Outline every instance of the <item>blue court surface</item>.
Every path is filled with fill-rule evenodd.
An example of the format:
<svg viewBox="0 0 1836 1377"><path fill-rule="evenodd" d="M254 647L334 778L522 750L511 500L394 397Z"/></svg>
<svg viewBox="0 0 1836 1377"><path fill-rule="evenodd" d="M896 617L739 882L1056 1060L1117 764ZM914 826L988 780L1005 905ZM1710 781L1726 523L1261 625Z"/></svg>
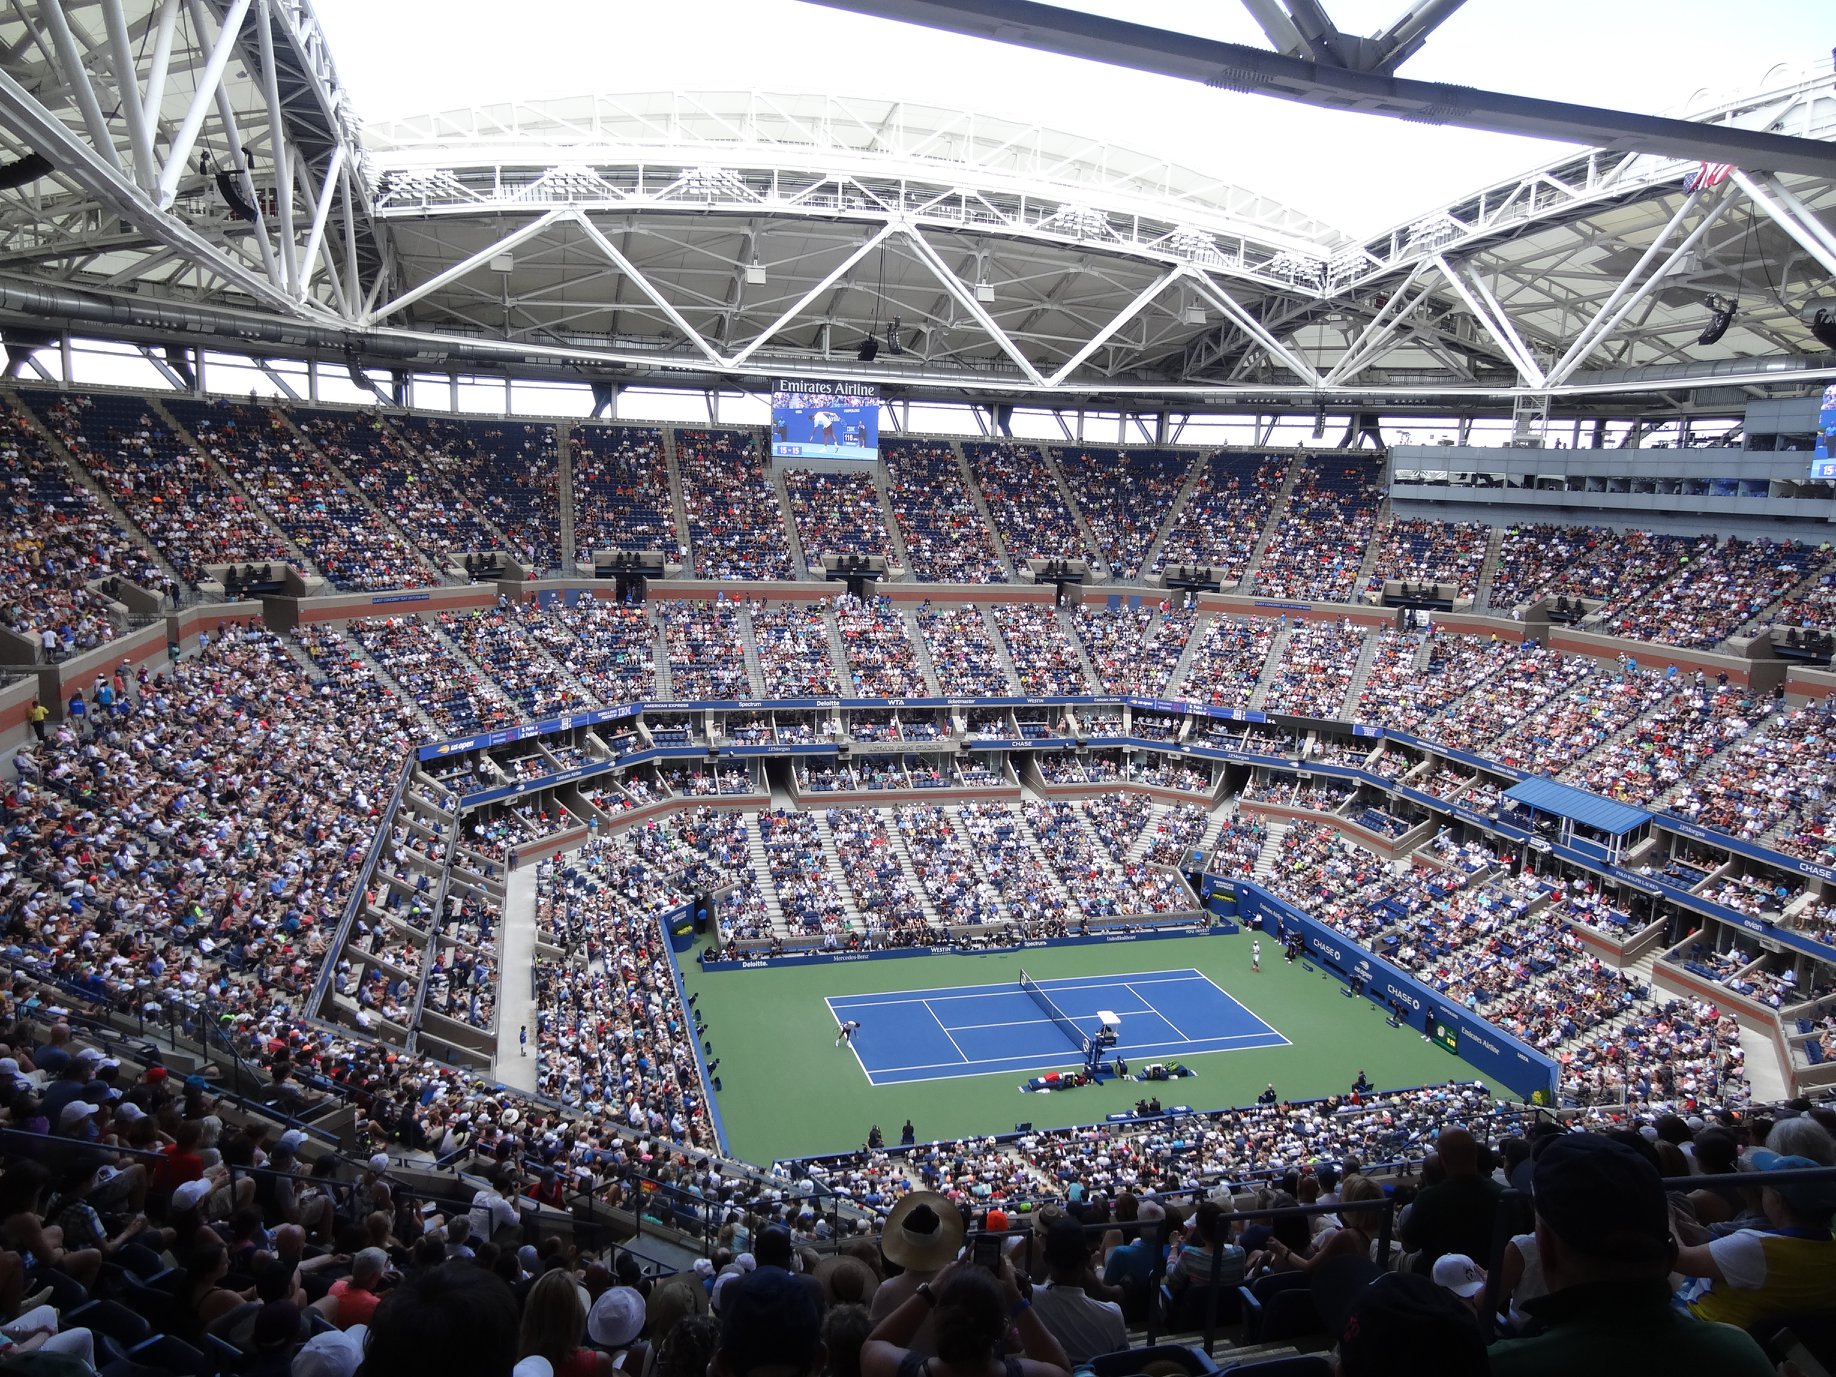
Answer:
<svg viewBox="0 0 1836 1377"><path fill-rule="evenodd" d="M844 1019L860 1021L852 1047L871 1084L884 1085L997 1073L1070 1070L1082 1064L1081 1046L1016 983L832 997L825 1000L838 1026ZM1097 1031L1097 1011L1112 1011L1120 1019L1120 1042L1104 1059L1118 1055L1131 1062L1176 1060L1204 1053L1286 1045L1289 1041L1196 969L1126 975L1048 979L1037 982L1059 1009L1085 1033Z"/></svg>

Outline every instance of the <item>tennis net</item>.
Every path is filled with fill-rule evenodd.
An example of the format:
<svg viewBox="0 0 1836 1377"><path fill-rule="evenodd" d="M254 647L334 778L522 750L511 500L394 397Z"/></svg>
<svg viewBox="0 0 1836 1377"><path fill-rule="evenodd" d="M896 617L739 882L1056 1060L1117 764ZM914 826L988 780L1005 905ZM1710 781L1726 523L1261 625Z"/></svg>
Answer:
<svg viewBox="0 0 1836 1377"><path fill-rule="evenodd" d="M1019 977L1020 988L1052 1019L1081 1051L1086 1045L1089 1035L1062 1011L1050 997L1025 971L1021 970Z"/></svg>

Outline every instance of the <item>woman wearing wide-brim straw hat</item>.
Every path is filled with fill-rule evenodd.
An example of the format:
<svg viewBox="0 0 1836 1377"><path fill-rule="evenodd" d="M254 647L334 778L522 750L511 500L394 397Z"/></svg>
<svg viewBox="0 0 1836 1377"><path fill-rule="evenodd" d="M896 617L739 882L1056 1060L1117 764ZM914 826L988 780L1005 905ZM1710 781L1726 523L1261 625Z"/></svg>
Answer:
<svg viewBox="0 0 1836 1377"><path fill-rule="evenodd" d="M917 1292L918 1286L934 1278L960 1251L965 1235L965 1222L957 1206L941 1193L920 1191L909 1194L897 1203L888 1218L881 1239L881 1251L887 1262L904 1270L881 1285L875 1293L869 1313L876 1324ZM931 1326L928 1317L906 1346L916 1351L930 1352Z"/></svg>

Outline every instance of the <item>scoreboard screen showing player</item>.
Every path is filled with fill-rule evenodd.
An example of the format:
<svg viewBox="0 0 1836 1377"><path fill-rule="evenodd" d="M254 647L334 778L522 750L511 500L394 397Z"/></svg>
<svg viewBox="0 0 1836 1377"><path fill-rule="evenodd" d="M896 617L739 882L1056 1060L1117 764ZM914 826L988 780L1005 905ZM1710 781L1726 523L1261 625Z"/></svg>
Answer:
<svg viewBox="0 0 1836 1377"><path fill-rule="evenodd" d="M869 463L877 461L880 402L878 383L782 379L774 381L772 404L772 454L774 458L836 460Z"/></svg>
<svg viewBox="0 0 1836 1377"><path fill-rule="evenodd" d="M1836 480L1836 384L1825 389L1822 396L1811 475L1813 479Z"/></svg>

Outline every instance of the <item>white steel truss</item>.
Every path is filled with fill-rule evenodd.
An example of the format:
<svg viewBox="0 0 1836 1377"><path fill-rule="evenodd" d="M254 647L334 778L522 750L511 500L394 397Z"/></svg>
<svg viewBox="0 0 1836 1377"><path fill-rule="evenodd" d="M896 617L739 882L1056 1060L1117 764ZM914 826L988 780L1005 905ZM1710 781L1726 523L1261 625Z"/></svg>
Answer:
<svg viewBox="0 0 1836 1377"><path fill-rule="evenodd" d="M1718 387L1824 375L1799 310L1836 289L1836 182L1643 155L1578 154L1462 199L1361 244L1263 197L1143 155L1029 125L883 100L677 92L496 106L380 125L359 139L305 0L18 0L0 32L0 145L13 157L42 152L54 172L0 199L0 328L10 281L67 288L126 303L113 319L154 332L153 302L186 308L201 340L214 318L223 334L391 360L656 379L842 373L908 387L1073 400L1107 394L1226 403L1238 398L1561 397L1709 376ZM1705 119L1836 138L1836 99L1826 75L1789 74L1768 91L1719 102ZM1697 346L1708 298L1738 304L1721 342ZM856 357L895 326L899 348ZM217 175L246 206L254 218L236 217ZM160 338L188 337L159 316Z"/></svg>
<svg viewBox="0 0 1836 1377"><path fill-rule="evenodd" d="M0 18L0 150L9 161L35 154L50 162L50 172L0 197L0 270L80 288L157 292L162 297L232 303L293 316L351 318L388 272L388 250L375 227L366 154L317 20L307 0L16 0Z"/></svg>

